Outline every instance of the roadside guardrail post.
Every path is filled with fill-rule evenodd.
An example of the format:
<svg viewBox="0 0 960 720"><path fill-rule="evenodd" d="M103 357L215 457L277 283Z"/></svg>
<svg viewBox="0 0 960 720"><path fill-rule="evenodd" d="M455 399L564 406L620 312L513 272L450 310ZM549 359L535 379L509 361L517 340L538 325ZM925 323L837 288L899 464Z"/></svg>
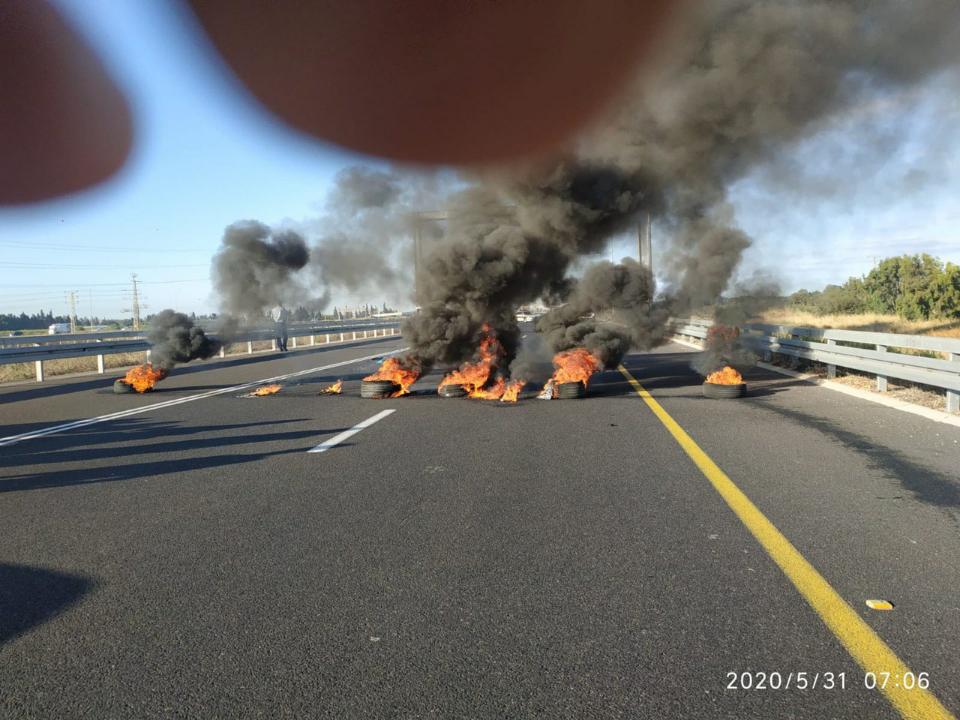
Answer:
<svg viewBox="0 0 960 720"><path fill-rule="evenodd" d="M316 343L316 336L312 334L311 333L310 340L310 346L314 346Z"/></svg>
<svg viewBox="0 0 960 720"><path fill-rule="evenodd" d="M298 346L297 341L297 337L295 336L294 335L291 339L292 341L292 346L295 350Z"/></svg>
<svg viewBox="0 0 960 720"><path fill-rule="evenodd" d="M331 334L327 333L325 335L325 344L329 344L331 342L330 339L330 335Z"/></svg>
<svg viewBox="0 0 960 720"><path fill-rule="evenodd" d="M275 338L271 340L271 349L274 351L278 350L277 349L277 341Z"/></svg>
<svg viewBox="0 0 960 720"><path fill-rule="evenodd" d="M827 377L830 379L834 379L836 376L836 365L828 363L826 367L827 371ZM832 339L827 339L825 343L829 346L832 345L836 345L836 340Z"/></svg>
<svg viewBox="0 0 960 720"><path fill-rule="evenodd" d="M340 342L343 342L344 340L344 334L342 331L340 334Z"/></svg>
<svg viewBox="0 0 960 720"><path fill-rule="evenodd" d="M247 345L247 354L253 354L253 342L248 340Z"/></svg>
<svg viewBox="0 0 960 720"><path fill-rule="evenodd" d="M98 374L104 374L105 370L104 355L101 353L96 356L97 362L97 370ZM95 342L100 343L103 341L99 339Z"/></svg>
<svg viewBox="0 0 960 720"><path fill-rule="evenodd" d="M43 367L43 361L38 359L35 363L36 381L39 382L43 382L44 378Z"/></svg>
<svg viewBox="0 0 960 720"><path fill-rule="evenodd" d="M225 358L225 345L221 345L220 349L218 354L220 358Z"/></svg>
<svg viewBox="0 0 960 720"><path fill-rule="evenodd" d="M946 390L946 410L953 413L960 412L960 392L950 390ZM951 352L948 358L951 362L956 362L960 365L960 354Z"/></svg>
<svg viewBox="0 0 960 720"><path fill-rule="evenodd" d="M876 374L876 389L880 392L886 392L888 388L887 383L888 378L884 375ZM878 344L874 347L876 347L877 352L887 352L887 346Z"/></svg>

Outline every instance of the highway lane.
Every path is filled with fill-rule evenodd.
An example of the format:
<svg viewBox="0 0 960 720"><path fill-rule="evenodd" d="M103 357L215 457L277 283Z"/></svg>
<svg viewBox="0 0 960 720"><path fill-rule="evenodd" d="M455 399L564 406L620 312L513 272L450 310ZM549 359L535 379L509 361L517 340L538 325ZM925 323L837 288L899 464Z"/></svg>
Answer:
<svg viewBox="0 0 960 720"><path fill-rule="evenodd" d="M0 449L0 560L20 589L50 588L72 604L52 619L21 617L21 633L0 646L0 714L14 716L131 716L524 717L897 717L879 693L866 691L848 655L618 374L604 373L587 401L503 405L437 398L426 383L415 397L373 403L354 396L371 363L349 367L346 397L315 397L316 389L336 374L300 378L280 395L256 400L223 395ZM865 504L864 494L920 474L949 501L951 447L915 421L846 397L834 407L830 392L759 373L758 395L740 403L700 401L683 353L671 346L661 353L630 358L631 369L852 604L862 603L864 588L894 594L898 610L868 618L915 671L929 670L936 693L956 711L956 670L945 650L957 646L955 569L956 527L949 504L922 502L913 492L932 493L921 478L903 500ZM848 672L848 690L729 692L724 672L742 670ZM305 451L385 409L397 411L323 455ZM251 369L210 371L208 384L230 385ZM267 377L279 362L301 369L327 361L290 357L260 366ZM860 428L881 417L881 424L860 429L861 441L827 435L831 426ZM783 471L788 462L828 468L813 479ZM866 447L882 440L888 450L865 459ZM917 543L899 547L907 530ZM51 580L40 569L66 576Z"/></svg>
<svg viewBox="0 0 960 720"><path fill-rule="evenodd" d="M0 437L5 437L65 422L154 405L158 403L208 393L238 385L345 361L361 356L391 351L403 346L399 337L388 337L382 339L330 344L298 349L287 353L259 354L197 362L179 366L152 392L144 394L115 395L112 391L112 382L125 374L118 369L101 376L84 376L49 380L42 384L21 384L0 386L0 414L3 424Z"/></svg>
<svg viewBox="0 0 960 720"><path fill-rule="evenodd" d="M708 450L713 458L878 633L894 646L912 668L942 679L937 693L955 710L960 706L960 676L955 649L960 645L960 494L960 429L944 428L919 417L756 369L749 402L707 404L682 376L690 354L666 347L647 357L636 367L648 377L644 384L676 420ZM867 597L886 597L898 603L894 613L877 613L863 606Z"/></svg>

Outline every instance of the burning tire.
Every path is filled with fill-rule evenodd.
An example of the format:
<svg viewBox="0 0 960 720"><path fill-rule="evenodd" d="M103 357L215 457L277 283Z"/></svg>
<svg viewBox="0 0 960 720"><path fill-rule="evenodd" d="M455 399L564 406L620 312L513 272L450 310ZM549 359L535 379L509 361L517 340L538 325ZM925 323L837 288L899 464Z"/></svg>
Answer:
<svg viewBox="0 0 960 720"><path fill-rule="evenodd" d="M365 380L361 382L361 398L372 399L382 399L390 397L401 391L401 386L391 381L381 380Z"/></svg>
<svg viewBox="0 0 960 720"><path fill-rule="evenodd" d="M122 379L117 379L113 385L113 392L116 394L124 394L133 393L134 391L133 387Z"/></svg>
<svg viewBox="0 0 960 720"><path fill-rule="evenodd" d="M460 384L449 383L439 387L438 392L438 396L446 398L457 398L464 397L468 394L466 388Z"/></svg>
<svg viewBox="0 0 960 720"><path fill-rule="evenodd" d="M580 381L559 383L556 386L556 399L578 399L586 396L586 386Z"/></svg>
<svg viewBox="0 0 960 720"><path fill-rule="evenodd" d="M721 384L704 382L702 386L702 392L704 397L714 399L727 399L738 398L746 393L746 383L732 384Z"/></svg>

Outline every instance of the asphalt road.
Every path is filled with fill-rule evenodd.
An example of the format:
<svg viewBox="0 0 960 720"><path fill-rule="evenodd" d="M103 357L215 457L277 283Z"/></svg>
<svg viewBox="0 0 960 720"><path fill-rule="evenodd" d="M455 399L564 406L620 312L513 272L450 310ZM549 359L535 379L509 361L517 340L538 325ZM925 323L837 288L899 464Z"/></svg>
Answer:
<svg viewBox="0 0 960 720"><path fill-rule="evenodd" d="M0 447L0 718L296 717L368 718L899 718L881 691L864 689L863 671L618 371L603 373L583 401L522 401L515 406L435 396L436 373L417 383L414 396L375 402L358 398L359 379L378 364L371 359L287 378L279 395L249 400L234 386L396 350L398 339L183 367L149 396L114 396L108 379L90 377L0 389L0 439L130 409L129 414ZM960 712L960 430L759 370L749 373L750 397L734 401L704 400L684 347L672 346L627 360L631 373L913 671L929 673L930 690L953 714ZM730 690L728 672L759 672L845 673L845 689ZM306 452L387 408L395 411L324 453ZM319 397L320 386L344 377L343 396ZM879 613L864 606L867 598L890 598L896 609Z"/></svg>

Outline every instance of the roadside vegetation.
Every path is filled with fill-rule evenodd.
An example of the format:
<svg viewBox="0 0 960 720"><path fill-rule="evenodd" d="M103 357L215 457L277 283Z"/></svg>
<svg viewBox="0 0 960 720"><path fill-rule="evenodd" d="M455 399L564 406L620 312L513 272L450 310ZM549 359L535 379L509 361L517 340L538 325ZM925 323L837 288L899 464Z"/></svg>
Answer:
<svg viewBox="0 0 960 720"><path fill-rule="evenodd" d="M821 314L786 307L768 309L757 314L753 321L773 324L805 327L826 328L940 336L960 339L960 318L953 320L907 320L894 314L864 313L859 314L849 313Z"/></svg>
<svg viewBox="0 0 960 720"><path fill-rule="evenodd" d="M786 298L786 310L822 317L871 316L872 322L885 323L887 315L912 323L939 321L947 326L960 324L960 266L939 259L926 254L887 257L862 278L851 277L842 285L830 285L819 291L800 290ZM935 324L925 326L924 331L929 331Z"/></svg>
<svg viewBox="0 0 960 720"><path fill-rule="evenodd" d="M755 322L786 326L937 336L960 340L960 266L924 254L886 258L864 276L849 278L843 285L830 285L819 291L800 290L787 297L777 297L772 294L731 298L719 306L705 309L705 315L727 323ZM891 378L885 395L938 410L944 409L943 390ZM868 373L837 367L835 382L878 393L875 377ZM772 363L827 378L827 367L821 363L775 354ZM948 360L946 353L890 347L888 351Z"/></svg>

